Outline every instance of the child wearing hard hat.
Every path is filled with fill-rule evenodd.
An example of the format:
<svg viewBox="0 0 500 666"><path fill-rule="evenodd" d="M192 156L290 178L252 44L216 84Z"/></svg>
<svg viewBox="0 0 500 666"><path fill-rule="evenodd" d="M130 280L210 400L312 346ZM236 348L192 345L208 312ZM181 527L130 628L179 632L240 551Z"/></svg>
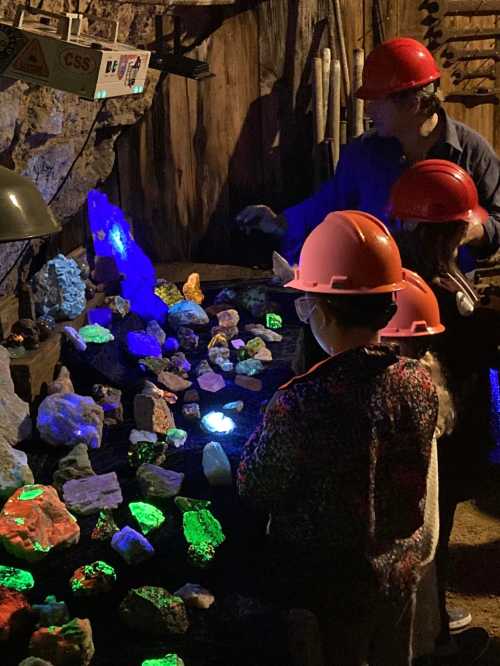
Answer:
<svg viewBox="0 0 500 666"><path fill-rule="evenodd" d="M303 375L294 378L273 397L260 424L246 444L238 471L239 495L270 512L269 541L272 562L277 562L271 581L276 588L284 581L286 603L315 611L321 625L327 664L351 666L410 666L415 593L421 562L427 551L423 542L425 497L438 407L436 392L430 377L417 361L401 358L393 348L379 344L379 331L387 325L396 310L392 294L405 287L398 248L385 226L370 214L352 211L333 212L306 238L294 278L287 286L305 292L296 302L297 314L309 326L328 358Z"/></svg>
<svg viewBox="0 0 500 666"><path fill-rule="evenodd" d="M489 428L489 369L496 359L500 333L500 321L497 313L479 308L479 299L472 285L458 268L457 254L470 226L487 223L489 213L479 205L477 189L471 177L460 166L445 160L432 159L419 162L408 169L393 186L390 198L390 214L402 223L402 230L396 237L405 265L418 272L432 287L438 300L442 320L448 331L433 339L430 346L444 370L456 410L456 424L452 431L443 435L438 446L440 497L440 535L436 558L438 587L441 613L441 627L440 646L450 644L450 632L465 628L472 621L468 611L459 609L446 610L446 591L449 561L448 545L457 503L477 495L488 475L488 451L494 445Z"/></svg>
<svg viewBox="0 0 500 666"><path fill-rule="evenodd" d="M280 251L291 264L296 263L305 237L333 210L352 208L369 212L385 222L394 231L386 210L391 186L409 166L422 159L435 158L450 160L467 170L476 184L482 205L488 212L489 218L485 224L469 224L465 243L483 255L493 254L500 245L500 163L492 146L476 132L466 125L451 118L442 107L439 87L440 71L432 55L424 45L411 38L399 37L382 43L369 54L363 72L363 84L356 94L367 102L366 109L375 127L356 138L343 148L335 174L318 192L304 201L287 209L279 216L266 206L248 206L235 218L244 231L256 228L279 239ZM462 256L463 265L473 265L474 257Z"/></svg>

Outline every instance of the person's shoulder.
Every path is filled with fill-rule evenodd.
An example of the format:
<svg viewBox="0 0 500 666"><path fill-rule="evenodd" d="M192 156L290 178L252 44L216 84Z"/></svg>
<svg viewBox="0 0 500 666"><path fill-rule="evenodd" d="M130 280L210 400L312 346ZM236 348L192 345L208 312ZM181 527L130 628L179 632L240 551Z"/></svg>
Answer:
<svg viewBox="0 0 500 666"><path fill-rule="evenodd" d="M400 356L396 362L388 368L388 372L390 373L392 380L398 384L400 389L404 392L408 391L410 393L416 395L420 394L422 398L426 395L434 395L434 386L430 374L418 360Z"/></svg>
<svg viewBox="0 0 500 666"><path fill-rule="evenodd" d="M494 154L494 149L484 136L482 135L475 129L463 122L455 119L448 115L448 121L454 125L458 138L463 147L469 149L470 151L483 153L486 152Z"/></svg>
<svg viewBox="0 0 500 666"><path fill-rule="evenodd" d="M341 148L344 155L354 155L366 153L377 153L388 146L393 144L394 139L379 136L375 129L371 129L352 139Z"/></svg>

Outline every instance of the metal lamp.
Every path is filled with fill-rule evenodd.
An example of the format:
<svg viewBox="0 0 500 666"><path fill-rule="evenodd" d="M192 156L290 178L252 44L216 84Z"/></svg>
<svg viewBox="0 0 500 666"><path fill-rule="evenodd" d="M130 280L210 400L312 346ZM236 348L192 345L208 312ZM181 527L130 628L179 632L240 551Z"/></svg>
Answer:
<svg viewBox="0 0 500 666"><path fill-rule="evenodd" d="M0 166L0 242L15 241L49 235L61 231L61 226L31 180L22 176L7 168Z"/></svg>

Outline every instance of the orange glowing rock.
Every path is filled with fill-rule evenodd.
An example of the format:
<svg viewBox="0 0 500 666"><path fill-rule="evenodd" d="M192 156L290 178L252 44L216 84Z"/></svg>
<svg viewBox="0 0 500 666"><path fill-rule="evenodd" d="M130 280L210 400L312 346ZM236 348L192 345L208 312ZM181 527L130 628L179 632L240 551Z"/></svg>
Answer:
<svg viewBox="0 0 500 666"><path fill-rule="evenodd" d="M186 299L201 304L204 299L204 295L201 289L200 278L199 273L194 272L189 275L185 283L182 288L182 291Z"/></svg>
<svg viewBox="0 0 500 666"><path fill-rule="evenodd" d="M69 546L78 542L80 535L80 529L73 515L67 510L65 504L60 499L54 487L37 484L23 486L17 489L6 502L0 514L0 542L7 551L15 556L28 561L37 561L43 559L53 548L61 546Z"/></svg>
<svg viewBox="0 0 500 666"><path fill-rule="evenodd" d="M223 333L216 333L211 339L208 344L208 348L210 349L214 347L222 347L227 348L228 346L228 341L226 337Z"/></svg>
<svg viewBox="0 0 500 666"><path fill-rule="evenodd" d="M31 608L25 596L19 592L0 585L0 642L8 640L11 636L29 625L31 618Z"/></svg>

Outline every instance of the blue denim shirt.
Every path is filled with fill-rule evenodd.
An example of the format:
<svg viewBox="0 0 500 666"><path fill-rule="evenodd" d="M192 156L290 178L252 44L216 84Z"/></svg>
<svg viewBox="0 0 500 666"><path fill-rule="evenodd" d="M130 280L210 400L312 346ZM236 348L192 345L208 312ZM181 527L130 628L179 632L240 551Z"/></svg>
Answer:
<svg viewBox="0 0 500 666"><path fill-rule="evenodd" d="M391 187L408 165L400 143L397 139L379 137L375 131L368 131L343 147L335 175L325 183L317 193L300 203L283 211L289 227L287 233L281 242L281 252L290 263L297 263L302 245L306 237L325 217L329 212L336 210L363 210L376 216L384 222L392 232L397 230L397 222L389 220L387 208ZM500 162L489 143L478 133L466 125L451 118L442 110L445 123L444 137L433 146L426 157L445 159L458 164L470 174L477 186L480 202L491 214L485 226L487 242L483 252L487 255L493 253L500 247ZM473 267L466 256L467 252L461 252L460 262L463 270L468 270Z"/></svg>

